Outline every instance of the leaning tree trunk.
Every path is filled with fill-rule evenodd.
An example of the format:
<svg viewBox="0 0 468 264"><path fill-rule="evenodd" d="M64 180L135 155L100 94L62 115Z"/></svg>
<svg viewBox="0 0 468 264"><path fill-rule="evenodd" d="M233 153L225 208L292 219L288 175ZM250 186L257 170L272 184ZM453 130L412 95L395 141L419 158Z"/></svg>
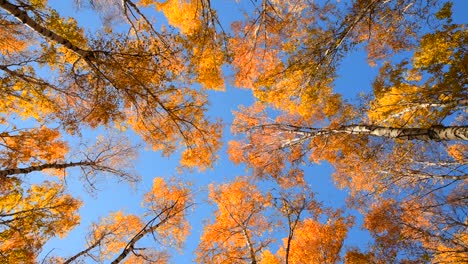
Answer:
<svg viewBox="0 0 468 264"><path fill-rule="evenodd" d="M284 124L268 124L255 127L254 129L277 129L301 135L301 137L312 138L318 136L323 136L337 134L343 134L366 135L381 137L409 140L441 141L458 140L468 140L468 126L435 126L428 128L403 128L387 127L371 125L355 125L343 126L336 128L318 128L302 127Z"/></svg>
<svg viewBox="0 0 468 264"><path fill-rule="evenodd" d="M13 168L2 170L0 170L0 178L6 177L12 175L22 174L26 174L30 173L34 171L41 171L45 169L63 169L71 167L82 166L92 166L97 164L95 162L87 161L79 161L81 162L59 163L50 163L41 165L33 166L22 168Z"/></svg>
<svg viewBox="0 0 468 264"><path fill-rule="evenodd" d="M117 264L124 260L129 254L135 250L135 244L146 235L153 232L163 225L173 217L180 213L188 207L184 208L171 213L162 219L159 218L164 214L173 210L174 210L177 205L177 201L170 206L165 208L157 215L152 219L130 240L122 251L110 264ZM157 224L153 225L153 223L158 219L161 219Z"/></svg>
<svg viewBox="0 0 468 264"><path fill-rule="evenodd" d="M382 137L404 139L409 140L413 140L413 139L429 141L462 140L468 140L468 127L464 126L441 126L426 128L397 128L366 125L354 125L350 126L345 126L335 131L339 133L360 134L376 136Z"/></svg>
<svg viewBox="0 0 468 264"><path fill-rule="evenodd" d="M88 254L88 252L89 252L101 244L106 236L102 236L101 238L96 241L87 248L86 249L81 251L75 255L69 258L65 261L64 260L63 264L68 264L72 263L77 259L82 256Z"/></svg>
<svg viewBox="0 0 468 264"><path fill-rule="evenodd" d="M78 47L66 39L36 22L33 18L30 17L26 11L22 9L18 6L13 4L6 0L0 0L0 7L7 11L23 23L41 35L48 39L63 45L64 46L69 49L86 59L88 59L94 54L90 51L84 50Z"/></svg>

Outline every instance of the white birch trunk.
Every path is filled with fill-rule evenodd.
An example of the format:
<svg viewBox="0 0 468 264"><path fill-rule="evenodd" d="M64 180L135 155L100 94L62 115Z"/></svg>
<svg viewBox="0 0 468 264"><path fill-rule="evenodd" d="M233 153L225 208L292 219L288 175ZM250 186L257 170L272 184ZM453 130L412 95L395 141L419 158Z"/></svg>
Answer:
<svg viewBox="0 0 468 264"><path fill-rule="evenodd" d="M341 133L356 134L369 135L381 137L404 139L409 140L413 140L413 139L429 141L464 140L468 140L468 127L464 126L450 126L446 127L442 126L438 127L422 128L397 128L368 125L352 125L350 126L345 126L338 129L333 129L329 130L329 134L336 133Z"/></svg>
<svg viewBox="0 0 468 264"><path fill-rule="evenodd" d="M28 15L28 13L17 6L13 4L6 0L0 0L0 7L8 12L36 32L46 38L62 45L71 50L79 55L84 58L88 58L93 56L93 53L90 51L84 50L76 46L68 40L60 36L54 32L46 28L38 23Z"/></svg>
<svg viewBox="0 0 468 264"><path fill-rule="evenodd" d="M41 171L47 169L63 169L71 167L82 166L92 166L97 164L94 162L86 161L82 161L80 162L74 162L58 164L59 163L52 163L22 168L14 168L2 170L0 170L0 178L2 177L6 177L12 175L22 174L26 174L30 173L34 171Z"/></svg>

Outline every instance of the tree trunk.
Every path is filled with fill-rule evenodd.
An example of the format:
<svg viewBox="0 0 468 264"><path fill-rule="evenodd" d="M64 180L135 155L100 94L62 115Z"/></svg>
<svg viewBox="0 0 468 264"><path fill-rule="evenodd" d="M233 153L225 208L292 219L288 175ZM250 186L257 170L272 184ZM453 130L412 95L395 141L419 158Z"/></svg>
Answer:
<svg viewBox="0 0 468 264"><path fill-rule="evenodd" d="M0 178L6 177L11 175L22 174L26 174L30 173L34 171L41 171L45 169L63 169L71 167L82 166L92 166L97 164L95 162L87 161L79 161L81 162L59 163L52 163L22 168L13 168L2 170L0 170Z"/></svg>
<svg viewBox="0 0 468 264"><path fill-rule="evenodd" d="M30 28L46 38L53 41L58 43L73 51L84 58L88 58L93 56L93 53L90 51L84 50L76 46L68 40L60 36L54 32L46 28L38 23L28 15L28 13L20 8L20 7L13 4L6 0L0 0L0 7L8 12Z"/></svg>
<svg viewBox="0 0 468 264"><path fill-rule="evenodd" d="M268 124L255 127L264 129L271 128L275 128L297 134L301 136L300 138L290 141L297 141L302 139L328 135L339 134L372 135L372 136L410 140L438 141L461 140L468 140L468 126L435 126L428 128L399 128L368 125L355 125L343 126L335 129L329 128L320 128L300 127L291 125L277 124Z"/></svg>
<svg viewBox="0 0 468 264"><path fill-rule="evenodd" d="M249 236L248 235L247 230L244 228L242 228L242 231L245 239L248 246L251 260L251 264L256 264L257 262L256 257L255 250Z"/></svg>
<svg viewBox="0 0 468 264"><path fill-rule="evenodd" d="M84 250L83 250L77 254L63 262L63 264L67 264L71 263L81 256L86 254L93 249L101 244L102 240L106 237L105 236L104 234L103 236L86 249Z"/></svg>
<svg viewBox="0 0 468 264"><path fill-rule="evenodd" d="M382 137L404 139L409 140L413 140L413 139L429 141L434 140L434 141L453 140L468 140L468 127L463 126L443 127L444 126L427 128L400 128L384 127L368 125L354 125L350 126L345 126L335 131L339 133L358 134L370 135Z"/></svg>

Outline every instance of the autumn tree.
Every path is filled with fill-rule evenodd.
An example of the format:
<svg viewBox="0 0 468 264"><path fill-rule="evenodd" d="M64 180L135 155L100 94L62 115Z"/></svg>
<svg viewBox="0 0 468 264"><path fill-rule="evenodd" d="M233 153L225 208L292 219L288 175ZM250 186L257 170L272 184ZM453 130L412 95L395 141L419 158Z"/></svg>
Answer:
<svg viewBox="0 0 468 264"><path fill-rule="evenodd" d="M194 81L202 84L204 89L220 89L223 85L220 68L223 61L223 52L212 39L215 16L207 2L195 2L180 6L176 13L163 3L137 2L90 1L91 5L107 20L111 11L124 24L128 31L112 28L108 20L101 28L93 28L91 34L86 34L75 18L65 18L46 1L18 1L0 1L1 12L0 25L1 40L0 49L0 83L2 99L0 103L1 147L0 152L1 160L0 175L3 201L11 201L2 210L3 234L1 241L6 262L34 261L43 244L53 236L66 234L79 221L67 219L61 212L66 211L75 218L78 201L66 196L72 202L49 205L49 199L44 204L29 202L21 193L36 192L37 187L28 185L25 175L36 172L59 176L48 189L44 187L44 192L56 190L58 200L64 186L66 169L75 167L81 169L86 186L93 187L95 179L111 173L122 180L135 182L138 178L131 169L135 150L126 140L100 137L93 146L71 146L61 139L62 133L81 137L82 129L113 126L123 131L130 127L137 133L155 150L161 150L165 156L182 149L181 166L189 168L197 167L203 169L211 166L220 143L220 124L211 121L205 116L206 95L203 90L193 88ZM134 236L116 259L116 263L134 253L133 259L141 255L134 250L134 244L147 234L157 234L168 242L180 244L187 232L188 225L181 217L188 200L178 191L162 183L144 199L155 215L138 230L137 217L122 217L116 225L134 221L135 234L113 234L120 240ZM168 17L169 24L179 27L180 32L157 29L141 9L153 5ZM70 223L59 232L52 230L48 233L41 231L55 224L60 229L61 221ZM189 11L181 25L177 12L185 8ZM186 55L184 48L198 41L199 45ZM16 118L30 121L36 128L25 128L25 123ZM189 30L183 28L192 23L199 25ZM26 246L36 239L30 250ZM24 231L14 226L25 225ZM164 254L160 254L162 260L168 257ZM197 5L203 3L203 10ZM26 225L25 218L31 220Z"/></svg>
<svg viewBox="0 0 468 264"><path fill-rule="evenodd" d="M148 18L140 11L141 5L147 6L151 3L126 1L119 9L130 28L129 33L112 32L112 28L105 28L110 34L98 30L92 35L86 36L75 19L62 17L44 1L1 1L0 5L5 13L5 23L12 23L12 27L4 27L13 33L19 30L29 31L35 44L26 49L1 54L1 80L5 96L11 97L10 103L4 106L2 112L13 113L42 120L57 120L69 133L74 133L85 124L91 127L115 124L124 128L130 127L136 132L155 150L160 150L166 155L173 153L179 146L184 145L184 153L181 158L181 165L189 168L196 167L204 168L209 167L215 156L215 152L219 146L220 125L209 121L205 114L206 96L204 92L191 86L195 79L212 79L204 76L206 70L198 70L193 74L185 73L190 65L183 51L183 44L179 41L178 34L164 33L155 29ZM54 75L54 79L45 78L38 73L34 65L39 65ZM212 63L212 58L200 58L200 65ZM170 18L169 23L176 23L177 19ZM160 7L170 17L170 11ZM206 50L206 56L216 56ZM41 107L32 111L35 104ZM203 19L202 15L193 19ZM209 65L200 67L211 68ZM190 33L180 29L185 34Z"/></svg>
<svg viewBox="0 0 468 264"><path fill-rule="evenodd" d="M300 222L297 228L296 233L290 244L289 254L285 256L286 260L285 263L339 263L340 259L340 255L348 229L353 222L341 216L339 212L335 212L334 215L329 216L326 223L322 223L317 220L311 218L307 218ZM281 256L283 248L280 248L279 253Z"/></svg>
<svg viewBox="0 0 468 264"><path fill-rule="evenodd" d="M463 259L464 244L459 242L466 217L463 206L467 199L458 191L466 188L466 156L464 152L468 135L464 113L466 109L466 31L463 25L454 24L451 19L451 4L436 5L428 1L425 7L422 1L355 1L340 19L339 6L332 4L310 9L330 15L319 20L309 19L307 30L312 27L318 33L305 35L304 39L316 36L315 42L300 41L291 51L277 43L287 43L289 37L302 31L300 26L292 27L293 32L287 31L288 19L280 10L299 10L299 14L307 14L308 5L285 5L275 9L275 2L264 1L259 17L263 25L238 27L239 37L234 40L248 43L246 36L261 30L264 38L258 35L261 44L252 49L242 48L251 54L261 49L263 56L244 54L236 65L240 71L254 69L255 76L240 74L239 78L249 76L251 83L245 83L259 100L255 105L237 111L232 131L241 135L240 139L230 143L230 154L234 162L247 164L261 178L273 178L281 184L290 183L301 184L304 180L300 171L303 163L309 161L315 163L326 161L335 167L333 178L338 187L348 189L351 193L350 204L367 214L372 207L391 197L397 201L393 209L408 214L422 216L418 218L405 217L394 219L392 224L405 231L397 234L412 243L415 249L421 246L421 255L428 259L435 259L444 256ZM344 102L331 90L336 67L351 48L358 44L367 46L369 60L374 64L382 60L380 72L373 85L373 94L359 106ZM332 24L342 26L342 37L326 39L327 31L319 27ZM428 32L422 27L410 27L427 12L432 13L428 20L434 31ZM392 60L392 55L407 48L414 50L414 54L399 64ZM398 247L398 240L377 247L382 249ZM457 248L461 252L445 255L449 248ZM378 44L372 36L384 36ZM438 222L438 226L426 226L431 221ZM395 253L392 258L398 258L400 253ZM241 61L247 58L252 62ZM407 13L410 8L415 12ZM311 95L317 95L313 101ZM332 18L334 23L327 23ZM295 16L292 11L288 15Z"/></svg>
<svg viewBox="0 0 468 264"><path fill-rule="evenodd" d="M316 200L310 189L305 187L282 190L278 193L278 197L274 198L276 210L280 216L279 220L282 228L286 229L287 233L286 237L282 239L283 244L274 255L268 250L262 252L262 258L261 263L337 263L341 260L340 256L348 230L353 224L353 218L344 214L343 210L335 210L324 206Z"/></svg>
<svg viewBox="0 0 468 264"><path fill-rule="evenodd" d="M353 224L352 217L347 216L340 210L335 210L325 207L315 199L313 194L308 187L298 187L287 189L271 190L265 193L258 188L256 182L245 177L238 177L233 181L210 190L210 198L216 205L215 218L205 226L197 252L197 261L201 263L320 263L338 263L344 241L348 230ZM272 253L271 248L278 246L277 252Z"/></svg>
<svg viewBox="0 0 468 264"><path fill-rule="evenodd" d="M79 224L78 210L81 205L80 201L66 192L67 170L71 168L81 168L83 181L89 190L93 190L96 178L111 174L123 181L134 182L138 178L131 170L129 163L134 152L133 148L124 141L113 142L111 138L98 140L95 145L76 153L70 154L66 143L61 139L56 131L43 127L39 129L28 129L16 131L3 131L2 136L2 146L0 150L2 163L0 171L1 186L0 190L1 210L0 216L1 226L1 258L3 262L11 263L18 262L34 262L46 242L53 237L58 236L63 237L74 227ZM35 171L49 176L41 182L37 175L30 176ZM39 184L29 184L31 176L35 181Z"/></svg>
<svg viewBox="0 0 468 264"><path fill-rule="evenodd" d="M197 261L201 263L223 263L227 262L232 263L258 263L259 259L259 254L271 241L265 238L265 233L272 227L272 223L268 221L264 214L266 208L270 203L268 196L261 193L256 186L251 183L245 178L237 178L235 181L218 186L211 186L209 197L216 204L218 208L216 212L214 221L205 225L200 244L197 250Z"/></svg>
<svg viewBox="0 0 468 264"><path fill-rule="evenodd" d="M213 121L207 116L208 90L225 90L225 66L234 74L232 81L236 86L251 90L257 102L236 112L232 131L240 137L229 144L229 153L234 163L245 163L253 178L238 178L230 183L210 186L209 200L218 207L204 228L196 258L201 263L336 263L343 260L348 263L377 262L465 262L467 257L466 212L466 174L468 129L466 124L467 90L466 54L467 34L466 25L453 23L450 2L439 0L280 1L274 0L251 1L242 20L234 21L231 31L221 24L210 0L131 1L96 0L76 1L77 7L91 10L103 20L90 28L81 27L78 18L66 17L46 0L0 0L0 258L5 262L35 262L44 242L55 236L62 236L79 223L78 209L81 203L66 192L66 172L79 167L87 186L93 188L95 180L107 174L132 182L139 178L131 169L135 149L124 140L99 136L96 144L80 144L87 129L109 129L135 132L151 148L167 156L178 154L181 167L201 170L212 167L221 144L221 121ZM188 186L155 178L152 190L142 199L148 214L141 216L116 212L91 226L84 249L69 257L48 257L47 261L67 263L86 261L139 262L167 262L169 257L163 249L140 246L150 236L167 245L181 245L189 230L185 212L193 203ZM327 208L316 202L307 185L303 165L326 162L334 167L333 179L337 186L349 192L348 206L364 214L364 227L373 239L365 249L349 249L344 255L343 244L353 220L344 210ZM369 65L380 68L369 94L362 96L359 103L347 102L334 88L342 61L356 49L365 49ZM271 180L276 189L265 190L257 182ZM43 182L30 184L28 178L39 174Z"/></svg>
<svg viewBox="0 0 468 264"><path fill-rule="evenodd" d="M369 61L374 61L414 47L422 25L420 20L426 20L434 1L414 1L410 0L400 1L347 1L343 2L327 1L274 1L264 0L256 3L246 20L236 22L233 27L234 35L231 43L236 84L241 87L252 89L255 97L285 111L302 114L305 118L321 119L337 113L338 107L342 100L340 96L333 92L333 83L340 60L361 44L367 49ZM309 107L316 104L322 107Z"/></svg>
<svg viewBox="0 0 468 264"><path fill-rule="evenodd" d="M187 219L188 209L193 206L193 199L188 186L182 183L173 181L167 181L161 178L155 178L151 190L143 196L143 205L147 212L141 216L126 214L120 211L111 213L108 217L102 218L100 222L92 225L86 239L86 248L71 257L64 257L54 256L46 260L52 263L79 263L84 260L90 260L101 263L105 261L111 261L111 263L161 263L167 263L169 256L165 250L166 246L181 247L190 229ZM151 237L161 243L161 248L142 246L137 246L146 237Z"/></svg>
<svg viewBox="0 0 468 264"><path fill-rule="evenodd" d="M41 250L43 245L51 238L55 236L63 237L75 226L79 224L80 217L77 212L82 203L65 192L62 185L52 182L47 182L31 185L29 189L24 190L19 180L14 179L6 184L2 183L0 210L0 260L5 263L33 263L38 254Z"/></svg>

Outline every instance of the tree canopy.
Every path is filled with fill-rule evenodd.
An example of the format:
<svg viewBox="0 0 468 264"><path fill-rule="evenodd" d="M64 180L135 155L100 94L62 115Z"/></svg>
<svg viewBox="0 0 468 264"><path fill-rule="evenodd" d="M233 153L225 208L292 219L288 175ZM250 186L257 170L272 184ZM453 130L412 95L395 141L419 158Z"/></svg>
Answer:
<svg viewBox="0 0 468 264"><path fill-rule="evenodd" d="M41 0L0 0L0 263L172 263L178 249L186 258L199 263L250 263L255 264L308 263L468 263L468 57L468 22L455 19L457 1L439 0L296 0L222 1L196 0L80 0L65 2ZM131 186L141 203L141 208L121 206L120 191L113 188L113 199L104 202L117 210L102 209L89 211L89 203L108 187ZM77 251L64 253L47 246L54 239L82 244ZM357 54L367 59L362 76L343 65ZM218 115L212 105L217 94L227 94L226 101L216 102L232 110L232 118ZM341 86L339 81L347 74L356 74L346 82L366 80L369 87ZM169 173L156 158L157 154L176 161ZM312 175L312 168L331 167L331 175ZM239 105L234 105L236 89L249 95ZM189 253L184 245L190 235L198 245ZM152 153L153 162L141 162L142 153ZM313 186L330 178L326 191ZM243 173L235 176L229 170L236 165ZM217 177L199 181L210 170ZM326 192L333 193L328 202L320 200ZM88 230L77 239L72 230ZM338 194L347 196L342 206L339 201Z"/></svg>

